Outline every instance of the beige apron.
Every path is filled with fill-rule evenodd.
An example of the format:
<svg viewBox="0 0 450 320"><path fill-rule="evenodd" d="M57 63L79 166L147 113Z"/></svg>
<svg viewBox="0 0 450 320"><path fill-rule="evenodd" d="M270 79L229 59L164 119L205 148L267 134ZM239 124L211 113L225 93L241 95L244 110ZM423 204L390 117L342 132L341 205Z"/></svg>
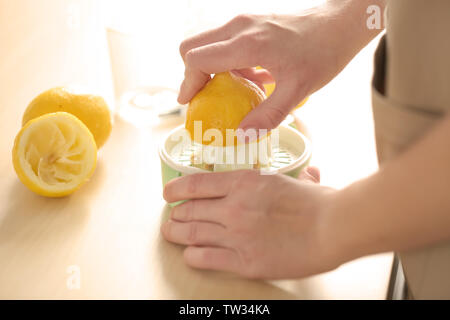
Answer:
<svg viewBox="0 0 450 320"><path fill-rule="evenodd" d="M382 40L375 55L375 72L373 82L373 109L378 157L381 164L390 159L406 148L433 126L450 108L450 0L388 0L386 36ZM450 243L445 243L406 253L399 253L408 288L408 296L417 299L450 299Z"/></svg>

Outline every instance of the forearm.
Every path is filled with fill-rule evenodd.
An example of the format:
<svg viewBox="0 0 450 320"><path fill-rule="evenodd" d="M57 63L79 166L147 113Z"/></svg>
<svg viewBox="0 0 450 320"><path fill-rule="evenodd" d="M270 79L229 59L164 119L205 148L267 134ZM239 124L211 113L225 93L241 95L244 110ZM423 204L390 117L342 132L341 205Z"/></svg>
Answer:
<svg viewBox="0 0 450 320"><path fill-rule="evenodd" d="M385 0L330 0L324 4L310 10L305 11L298 16L296 27L300 35L304 33L301 31L305 28L310 28L319 31L311 35L307 41L301 41L299 46L310 46L314 48L314 56L319 58L316 66L314 58L308 61L308 67L314 69L307 82L310 86L308 93L309 95L320 89L324 86L343 70L359 51L365 47L382 30L383 22L384 21L380 21L380 28L370 29L367 22L370 16L367 12L370 6L375 6L379 12L379 18L382 20L385 4ZM302 51L301 47L295 51ZM319 26L325 26L323 29Z"/></svg>
<svg viewBox="0 0 450 320"><path fill-rule="evenodd" d="M326 7L330 8L329 12L333 13L331 19L335 20L337 31L343 36L342 43L349 47L349 53L352 57L364 47L376 36L382 31L384 24L384 11L386 4L386 0L330 0L325 3ZM373 14L379 14L376 18L380 18L380 28L373 28L368 25L369 17ZM376 7L378 11L376 12L368 11L368 7L372 8Z"/></svg>
<svg viewBox="0 0 450 320"><path fill-rule="evenodd" d="M332 250L348 260L368 254L389 251L405 251L450 239L450 114L435 126L426 136L395 159L381 168L379 172L336 193L327 214L323 221L322 235L328 244L335 246Z"/></svg>

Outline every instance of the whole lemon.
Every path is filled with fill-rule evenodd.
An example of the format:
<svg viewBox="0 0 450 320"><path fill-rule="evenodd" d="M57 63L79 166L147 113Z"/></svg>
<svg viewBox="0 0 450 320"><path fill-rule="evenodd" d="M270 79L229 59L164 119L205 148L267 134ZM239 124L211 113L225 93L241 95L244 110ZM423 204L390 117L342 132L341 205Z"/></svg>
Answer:
<svg viewBox="0 0 450 320"><path fill-rule="evenodd" d="M66 112L75 116L84 123L93 135L98 149L104 145L110 134L112 128L111 119L111 115L107 104L103 98L99 96L90 94L80 94L69 88L63 87L56 87L43 92L31 101L24 113L22 121L22 127L31 120L46 114L57 112Z"/></svg>
<svg viewBox="0 0 450 320"><path fill-rule="evenodd" d="M210 144L212 141L205 139L204 134L206 130L213 129L219 130L222 135L222 146L226 146L226 130L231 129L236 130L240 123L249 112L260 104L265 98L264 92L256 85L252 82L229 72L217 73L205 86L202 90L198 92L190 102L187 111L185 128L189 131L192 140L204 144ZM202 127L201 137L194 134L194 129L195 121L201 121ZM234 146L238 143L234 138Z"/></svg>

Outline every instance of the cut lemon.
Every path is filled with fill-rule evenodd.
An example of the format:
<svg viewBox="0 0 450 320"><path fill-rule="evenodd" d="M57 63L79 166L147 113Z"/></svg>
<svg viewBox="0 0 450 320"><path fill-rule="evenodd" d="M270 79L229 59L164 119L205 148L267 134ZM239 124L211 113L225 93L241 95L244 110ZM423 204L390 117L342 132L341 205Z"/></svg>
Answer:
<svg viewBox="0 0 450 320"><path fill-rule="evenodd" d="M37 194L50 197L61 197L72 193L76 190L91 177L95 169L97 157L97 150L96 143L92 134L86 126L77 117L65 112L47 113L28 122L20 131L16 137L12 154L15 171L24 185Z"/></svg>

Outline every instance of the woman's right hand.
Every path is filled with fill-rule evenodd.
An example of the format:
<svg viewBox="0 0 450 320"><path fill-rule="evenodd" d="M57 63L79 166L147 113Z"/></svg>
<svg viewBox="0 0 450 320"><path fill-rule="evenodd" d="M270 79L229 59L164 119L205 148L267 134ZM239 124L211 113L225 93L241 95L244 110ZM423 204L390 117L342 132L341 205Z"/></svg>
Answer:
<svg viewBox="0 0 450 320"><path fill-rule="evenodd" d="M359 21L353 15L360 11L362 18L365 18L365 10L357 10L357 0L350 9L340 5L333 5L333 1L322 6L306 11L299 15L240 15L219 28L202 33L184 41L179 48L185 64L185 78L181 86L178 101L183 104L189 102L210 78L210 74L232 70L258 84L276 82L276 88L272 95L242 121L240 129L274 129L297 104L307 96L321 88L335 77L373 35L362 37L352 25ZM264 70L256 70L255 66L262 66ZM349 1L334 1L340 3ZM365 23L360 28L366 28ZM367 29L361 32L368 33Z"/></svg>

